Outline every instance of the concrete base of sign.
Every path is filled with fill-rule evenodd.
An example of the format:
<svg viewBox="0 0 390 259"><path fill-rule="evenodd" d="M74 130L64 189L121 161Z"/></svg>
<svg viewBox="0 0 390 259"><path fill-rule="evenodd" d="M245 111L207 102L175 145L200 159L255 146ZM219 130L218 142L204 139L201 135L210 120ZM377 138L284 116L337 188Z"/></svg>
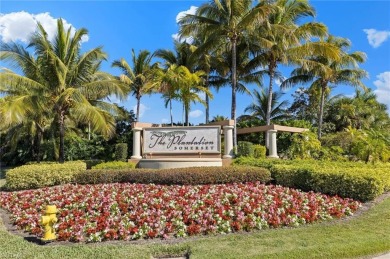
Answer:
<svg viewBox="0 0 390 259"><path fill-rule="evenodd" d="M222 159L220 158L161 158L159 159L143 159L139 160L138 167L141 168L163 169L170 168L175 168L196 167L201 167L212 166L221 167L222 165Z"/></svg>

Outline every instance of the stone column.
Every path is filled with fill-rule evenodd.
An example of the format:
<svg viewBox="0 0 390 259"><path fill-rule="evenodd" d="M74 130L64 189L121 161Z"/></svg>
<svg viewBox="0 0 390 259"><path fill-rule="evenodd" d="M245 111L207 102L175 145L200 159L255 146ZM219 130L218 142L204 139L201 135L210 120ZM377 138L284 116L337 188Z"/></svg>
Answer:
<svg viewBox="0 0 390 259"><path fill-rule="evenodd" d="M277 153L277 143L276 138L277 130L269 130L267 131L268 135L269 139L268 138L269 148L269 153L268 157L271 158L279 158L278 154Z"/></svg>
<svg viewBox="0 0 390 259"><path fill-rule="evenodd" d="M234 126L223 126L224 138L224 153L223 158L232 158L234 157L233 148L233 130Z"/></svg>
<svg viewBox="0 0 390 259"><path fill-rule="evenodd" d="M141 152L141 134L142 128L134 128L132 129L133 133L133 154L131 157L131 159L142 159Z"/></svg>

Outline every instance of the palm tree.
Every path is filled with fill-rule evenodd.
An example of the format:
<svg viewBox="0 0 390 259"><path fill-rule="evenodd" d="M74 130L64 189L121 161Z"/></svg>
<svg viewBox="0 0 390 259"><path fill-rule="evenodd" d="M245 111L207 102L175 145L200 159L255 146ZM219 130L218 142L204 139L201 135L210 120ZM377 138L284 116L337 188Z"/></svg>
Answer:
<svg viewBox="0 0 390 259"><path fill-rule="evenodd" d="M251 28L267 19L266 18L271 9L268 5L262 5L252 6L252 0L244 0L240 1L230 0L214 0L199 7L194 15L188 14L179 21L180 27L180 36L195 36L201 34L205 35L207 39L203 47L206 49L213 47L217 49L224 49L220 47L229 44L232 58L231 69L232 98L231 109L231 119L236 120L236 101L237 79L237 69L236 65L237 51L237 44L246 37ZM236 130L234 130L234 146L237 146ZM225 39L229 40L226 43Z"/></svg>
<svg viewBox="0 0 390 259"><path fill-rule="evenodd" d="M212 117L214 118L210 121L213 122L218 122L228 120L228 117L221 115L217 115Z"/></svg>
<svg viewBox="0 0 390 259"><path fill-rule="evenodd" d="M322 133L323 116L324 112L325 96L326 92L329 91L331 86L335 87L340 84L346 84L358 88L367 89L361 81L361 80L367 76L367 72L364 70L359 68L357 64L364 62L366 58L365 53L357 51L352 53L347 52L351 45L350 40L343 38L330 36L326 39L326 43L334 46L339 49L341 56L337 58L332 57L328 55L315 55L308 59L310 66L302 66L293 70L290 78L284 81L281 86L283 88L290 87L296 84L312 82L310 88L320 89L321 93L320 100L320 106L318 114L318 130L317 135L320 140Z"/></svg>
<svg viewBox="0 0 390 259"><path fill-rule="evenodd" d="M136 117L136 121L139 121L140 107L140 101L142 96L146 93L150 92L153 77L152 72L152 67L156 65L151 65L151 60L153 57L148 50L143 50L139 52L137 57L135 53L133 48L132 50L132 62L133 68L131 68L127 61L122 58L119 60L115 60L112 64L113 67L117 67L121 69L123 73L119 76L121 81L129 86L133 94L136 98L137 102Z"/></svg>
<svg viewBox="0 0 390 259"><path fill-rule="evenodd" d="M254 43L252 43L252 50L255 56L251 62L253 67L259 66L264 67L269 77L268 94L269 96L266 117L266 125L270 125L271 119L273 83L275 79L282 81L284 78L278 70L279 65L301 64L306 61L302 58L314 52L323 54L328 52L328 55L335 55L329 47L324 45L320 42L308 42L313 36L322 37L327 35L327 27L321 23L309 22L298 25L298 19L315 15L315 11L306 0L278 0L271 3L264 3L265 5L269 4L274 7L274 11L268 17L269 26L261 26L257 28L257 34L254 35ZM268 148L268 138L266 138L266 144Z"/></svg>
<svg viewBox="0 0 390 259"><path fill-rule="evenodd" d="M185 123L188 127L189 123L189 116L190 106L191 102L199 102L205 105L204 100L200 97L199 93L204 93L212 98L212 95L209 90L202 85L203 83L201 78L204 74L203 71L199 71L191 73L187 67L183 66L178 66L174 64L169 66L166 70L160 69L156 69L154 73L155 77L154 80L157 87L157 92L163 93L163 97L165 100L165 106L170 106L170 110L171 126L173 126L172 105L172 100L176 99L183 102L183 107L185 115Z"/></svg>
<svg viewBox="0 0 390 259"><path fill-rule="evenodd" d="M200 64L198 59L202 58L205 59L202 53L198 52L195 53L197 47L186 42L182 42L175 41L175 51L159 49L153 54L157 57L162 58L165 62L166 71L170 73L167 77L171 78L175 78L176 83L165 84L165 88L160 88L163 92L163 96L166 101L166 106L169 102L171 107L172 98L183 101L184 118L184 123L189 126L189 119L188 121L190 106L190 102L199 102L207 107L208 104L199 96L199 92L204 92L207 100L212 96L211 92L203 86L205 81L208 81L208 75L201 68L208 68L207 63ZM201 80L201 77L206 77L206 80ZM172 117L172 112L171 115L171 124L173 124Z"/></svg>
<svg viewBox="0 0 390 259"><path fill-rule="evenodd" d="M245 108L244 112L248 112L252 113L246 117L255 117L261 120L266 121L267 117L268 106L269 100L269 93L268 89L262 88L260 92L254 89L252 95L254 98L254 102ZM281 102L279 101L283 94L282 92L274 92L272 95L272 99L271 104L272 102L271 115L271 120L281 120L287 118L286 109L289 101L285 100Z"/></svg>
<svg viewBox="0 0 390 259"><path fill-rule="evenodd" d="M210 89L210 75L211 71L216 69L213 66L213 64L217 63L218 57L214 56L211 52L207 50L203 50L199 48L203 43L207 41L207 38L204 37L204 35L198 35L195 39L194 37L193 45L195 49L191 56L192 58L193 56L196 61L195 67L196 66L195 70L199 71L204 71L205 75L204 84L205 89ZM205 99L205 123L208 124L209 122L210 100L209 95L206 94Z"/></svg>
<svg viewBox="0 0 390 259"><path fill-rule="evenodd" d="M203 80L200 78L204 75L204 71L199 71L192 73L185 67L183 67L181 75L182 80L182 84L179 89L178 98L183 102L183 106L185 113L185 119L184 121L187 126L189 126L189 116L190 106L191 102L195 103L198 102L204 105L206 105L205 101L200 97L199 93L203 93L207 96L212 98L212 94L208 89L203 86Z"/></svg>
<svg viewBox="0 0 390 259"><path fill-rule="evenodd" d="M183 66L187 67L190 71L194 71L194 66L196 61L192 55L196 48L196 47L186 42L181 42L175 41L174 44L174 51L167 49L159 49L155 51L153 55L164 60L165 64L165 68L167 68L172 65Z"/></svg>
<svg viewBox="0 0 390 259"><path fill-rule="evenodd" d="M11 143L16 144L20 137L24 136L23 130L26 130L28 135L31 134L35 135L33 143L33 156L39 164L41 157L41 143L45 129L50 123L50 117L51 113L46 104L47 98L42 94L47 84L43 77L39 61L33 56L22 46L14 43L10 44L2 44L0 52L0 60L4 60L12 62L21 69L25 77L23 77L7 69L3 69L0 74L0 92L6 95L1 99L2 103L0 110L0 116L2 123L0 127L0 131L8 129L9 134L8 138L12 139ZM23 85L22 82L27 82L27 85Z"/></svg>
<svg viewBox="0 0 390 259"><path fill-rule="evenodd" d="M177 92L180 87L181 83L181 78L180 74L182 73L181 70L185 67L172 64L166 70L159 68L154 68L154 78L155 86L154 90L158 92L163 94L162 96L165 101L165 108L169 105L170 115L171 126L173 126L172 100L178 99L178 95Z"/></svg>
<svg viewBox="0 0 390 259"><path fill-rule="evenodd" d="M101 103L100 107L92 105L90 101L86 97L85 93L107 93L106 97L113 94L122 99L128 92L126 86L122 84L111 75L103 73L97 73L96 68L98 68L102 60L105 60L106 56L101 47L95 48L82 54L80 52L82 36L87 35L87 29L81 29L72 34L71 29L65 30L62 19L57 20L57 32L53 41L49 41L47 32L39 22L37 32L31 37L29 47L33 47L38 61L44 85L39 80L38 84L29 79L28 75L20 76L8 82L15 88L27 88L33 85L43 91L41 94L44 98L46 107L55 114L52 122L58 124L59 132L59 161L64 163L64 147L65 127L66 119L80 121L90 121L94 131L101 133L107 138L115 133L115 122L111 114L114 106L107 103ZM9 60L16 60L18 53L9 51L5 54Z"/></svg>
<svg viewBox="0 0 390 259"><path fill-rule="evenodd" d="M334 123L337 131L340 131L348 127L364 130L367 130L371 128L378 129L386 128L390 123L389 116L386 111L386 105L382 104L377 101L375 93L371 89L367 89L367 92L363 92L357 89L353 98L344 97L336 99L330 103L330 111L327 111L328 115L324 117L324 121Z"/></svg>

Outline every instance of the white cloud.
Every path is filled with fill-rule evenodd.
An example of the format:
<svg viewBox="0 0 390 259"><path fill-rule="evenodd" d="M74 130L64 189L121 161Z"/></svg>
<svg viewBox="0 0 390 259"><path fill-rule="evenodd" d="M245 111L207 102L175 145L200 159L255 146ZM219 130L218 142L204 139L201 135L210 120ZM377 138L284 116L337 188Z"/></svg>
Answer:
<svg viewBox="0 0 390 259"><path fill-rule="evenodd" d="M150 110L150 108L141 103L140 106L139 117L142 118L146 111L149 110ZM136 114L137 110L137 106L136 104L133 108L134 113Z"/></svg>
<svg viewBox="0 0 390 259"><path fill-rule="evenodd" d="M178 24L180 20L187 14L195 14L196 11L198 7L194 6L191 6L190 9L189 9L185 11L179 12L176 17L176 21ZM178 33L176 33L171 35L172 37L175 41L184 42L191 44L193 42L193 38L191 37L187 37L180 39Z"/></svg>
<svg viewBox="0 0 390 259"><path fill-rule="evenodd" d="M376 48L378 47L390 37L390 31L378 31L375 29L364 29L363 31L367 34L367 38L369 43L372 47Z"/></svg>
<svg viewBox="0 0 390 259"><path fill-rule="evenodd" d="M191 111L189 114L189 117L193 118L197 118L203 115L203 112L200 110L193 110L195 111Z"/></svg>
<svg viewBox="0 0 390 259"><path fill-rule="evenodd" d="M180 40L179 37L178 33L173 34L171 35L172 37L175 41L179 41Z"/></svg>
<svg viewBox="0 0 390 259"><path fill-rule="evenodd" d="M377 88L374 92L377 96L378 101L387 105L389 113L390 113L390 71L386 71L376 76L378 80L374 81L374 84Z"/></svg>
<svg viewBox="0 0 390 259"><path fill-rule="evenodd" d="M178 23L184 16L188 14L192 14L192 15L196 13L196 10L199 8L195 6L191 6L190 9L189 9L185 11L179 12L176 17L176 22Z"/></svg>
<svg viewBox="0 0 390 259"><path fill-rule="evenodd" d="M171 35L174 40L182 43L185 42L189 44L192 44L193 40L193 37L192 36L188 37L184 37L180 39L178 33L174 34Z"/></svg>
<svg viewBox="0 0 390 259"><path fill-rule="evenodd" d="M276 77L274 81L276 85L280 86L281 85L283 81L287 79L286 77L282 76L281 78L278 77L277 79Z"/></svg>
<svg viewBox="0 0 390 259"><path fill-rule="evenodd" d="M198 97L199 95L200 99L205 100L206 98L206 93L204 92L200 92L199 94L198 92Z"/></svg>
<svg viewBox="0 0 390 259"><path fill-rule="evenodd" d="M27 43L30 37L36 30L37 26L37 22L40 22L48 34L49 41L53 39L55 35L57 26L57 18L53 18L48 12L44 13L35 14L31 14L24 11L19 12L15 12L6 14L0 14L0 36L3 42L17 41L21 41ZM67 30L71 26L71 32L75 33L76 29L70 24L65 20L63 19L64 26ZM81 41L85 42L89 40L88 36L84 36Z"/></svg>
<svg viewBox="0 0 390 259"><path fill-rule="evenodd" d="M171 121L165 118L162 118L161 123L166 124L170 122Z"/></svg>

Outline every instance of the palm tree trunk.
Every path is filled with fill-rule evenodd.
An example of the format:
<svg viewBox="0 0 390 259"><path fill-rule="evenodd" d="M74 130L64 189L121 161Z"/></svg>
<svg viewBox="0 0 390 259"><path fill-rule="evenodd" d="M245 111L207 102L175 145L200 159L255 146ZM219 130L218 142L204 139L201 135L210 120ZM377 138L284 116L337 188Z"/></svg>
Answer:
<svg viewBox="0 0 390 259"><path fill-rule="evenodd" d="M41 146L42 136L42 132L38 125L37 127L37 131L36 142L36 159L37 163L40 163L41 157Z"/></svg>
<svg viewBox="0 0 390 259"><path fill-rule="evenodd" d="M267 104L266 121L266 125L270 125L271 123L271 114L272 108L273 82L275 70L275 66L276 66L274 62L270 62L269 67L269 77L270 81L269 82L268 97ZM266 146L268 149L269 145L268 132L266 132L266 138L265 140Z"/></svg>
<svg viewBox="0 0 390 259"><path fill-rule="evenodd" d="M169 102L170 106L170 113L171 127L173 127L173 122L172 107L172 101L170 98Z"/></svg>
<svg viewBox="0 0 390 259"><path fill-rule="evenodd" d="M183 102L182 116L182 126L186 125L185 124L185 106Z"/></svg>
<svg viewBox="0 0 390 259"><path fill-rule="evenodd" d="M189 126L189 110L186 106L185 108L185 122L186 126Z"/></svg>
<svg viewBox="0 0 390 259"><path fill-rule="evenodd" d="M326 84L323 83L321 87L321 95L320 108L318 120L318 130L317 135L318 133L318 139L320 139L322 135L322 130L323 118L324 106L325 100L325 96Z"/></svg>
<svg viewBox="0 0 390 259"><path fill-rule="evenodd" d="M232 56L232 74L231 78L232 82L232 98L231 115L231 119L234 120L233 144L234 146L233 151L234 149L234 153L236 153L237 143L237 139L236 118L236 91L237 85L236 56L237 35L235 35L231 38L232 48L231 46Z"/></svg>
<svg viewBox="0 0 390 259"><path fill-rule="evenodd" d="M137 98L137 108L136 121L139 122L139 118L140 108L140 96L137 96L136 100Z"/></svg>
<svg viewBox="0 0 390 259"><path fill-rule="evenodd" d="M91 124L92 123L88 122L88 138L89 142L91 138Z"/></svg>
<svg viewBox="0 0 390 259"><path fill-rule="evenodd" d="M59 119L60 135L59 155L59 163L64 163L64 138L65 132L64 125L65 115L63 110L61 110L59 115Z"/></svg>
<svg viewBox="0 0 390 259"><path fill-rule="evenodd" d="M206 93L205 99L206 105L206 111L205 109L206 116L205 114L206 118L205 123L208 124L209 122L209 97ZM209 84L209 74L207 74L206 79L205 86L208 90Z"/></svg>
<svg viewBox="0 0 390 259"><path fill-rule="evenodd" d="M185 125L188 126L189 126L189 116L190 106L190 102L185 101L184 103L183 101L183 105L185 106L183 106L185 114Z"/></svg>

